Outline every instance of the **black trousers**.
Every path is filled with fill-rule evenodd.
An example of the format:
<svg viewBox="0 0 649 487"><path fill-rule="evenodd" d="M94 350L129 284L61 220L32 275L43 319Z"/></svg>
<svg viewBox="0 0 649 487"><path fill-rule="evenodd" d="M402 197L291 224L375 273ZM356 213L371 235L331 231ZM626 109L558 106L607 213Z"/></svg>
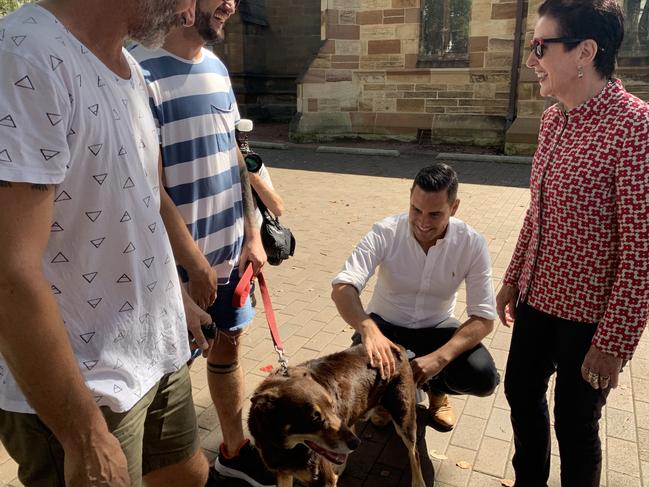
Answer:
<svg viewBox="0 0 649 487"><path fill-rule="evenodd" d="M581 377L581 365L588 350L597 325L569 321L552 316L535 309L522 302L517 308L505 378L505 393L510 406L515 446L513 464L516 475L516 487L545 487L549 476L550 466L550 424L546 392L551 374L556 373L554 418L561 463L561 482L563 487L599 487L602 457L599 433L599 421L609 390L594 389Z"/></svg>
<svg viewBox="0 0 649 487"><path fill-rule="evenodd" d="M501 380L492 357L484 345L480 344L459 356L445 367L441 372L426 383L426 389L436 392L458 395L473 395L482 397L492 394ZM377 324L381 331L387 338L413 352L417 357L429 354L444 345L453 335L460 325L458 320L450 318L432 328L410 329L394 325L386 321L378 315L371 313L371 317ZM356 332L353 337L354 344L361 343L361 336Z"/></svg>

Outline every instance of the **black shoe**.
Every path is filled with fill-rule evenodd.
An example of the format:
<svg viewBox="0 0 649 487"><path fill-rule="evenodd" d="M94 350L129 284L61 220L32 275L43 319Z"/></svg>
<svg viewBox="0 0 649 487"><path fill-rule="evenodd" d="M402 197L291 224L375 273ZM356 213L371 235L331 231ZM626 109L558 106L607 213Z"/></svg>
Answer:
<svg viewBox="0 0 649 487"><path fill-rule="evenodd" d="M214 468L221 476L242 479L254 487L276 487L276 478L265 466L257 449L248 441L240 448L237 455L229 459L223 455L223 444L220 448L219 454L215 460Z"/></svg>

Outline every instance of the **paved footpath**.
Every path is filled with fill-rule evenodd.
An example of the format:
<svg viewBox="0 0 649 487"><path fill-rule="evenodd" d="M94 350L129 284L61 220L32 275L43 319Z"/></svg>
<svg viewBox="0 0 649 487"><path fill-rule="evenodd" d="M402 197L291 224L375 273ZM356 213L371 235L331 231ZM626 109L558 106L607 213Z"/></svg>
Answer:
<svg viewBox="0 0 649 487"><path fill-rule="evenodd" d="M330 299L330 282L353 247L376 220L407 209L410 183L417 170L432 160L430 156L403 156L399 158L319 154L311 150L291 149L287 151L260 150L271 170L273 181L286 202L286 215L280 219L293 230L297 239L296 256L280 266L265 268L282 337L292 364L347 348L352 331L340 317ZM511 460L513 449L508 407L501 385L493 396L485 398L453 397L452 402L459 419L456 428L448 434L427 428L422 436L435 472L435 486L499 486L502 479L513 479ZM514 247L529 198L527 187L530 166L463 162L452 164L459 173L461 203L458 216L486 236L494 265L494 285L498 288ZM620 387L611 393L601 426L605 462L602 484L610 487L649 486L649 338L646 332L634 359L622 375ZM343 485L376 487L407 485L408 468L400 452L401 446L390 432L372 430L368 427L360 433L367 450L351 460ZM277 363L263 314L259 312L243 343L243 365L246 375L246 395L250 394L267 373L261 369ZM209 457L214 458L220 442L218 420L210 399L205 372L205 360L198 360L191 371L202 444ZM511 331L499 324L485 341L503 375ZM0 485L22 486L16 479L16 466L3 449L0 453ZM550 486L559 486L559 464L555 440ZM465 319L465 292L460 289L456 317ZM242 483L218 481L213 485L234 486ZM371 282L363 296L365 303L373 289Z"/></svg>

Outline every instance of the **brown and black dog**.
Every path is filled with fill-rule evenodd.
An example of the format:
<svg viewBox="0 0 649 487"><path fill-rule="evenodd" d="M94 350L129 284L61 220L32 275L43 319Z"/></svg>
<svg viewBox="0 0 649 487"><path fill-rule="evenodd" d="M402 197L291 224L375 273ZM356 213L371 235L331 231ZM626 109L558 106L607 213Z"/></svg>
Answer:
<svg viewBox="0 0 649 487"><path fill-rule="evenodd" d="M389 412L397 432L407 448L411 467L413 487L425 487L416 446L416 409L415 388L411 368L404 349L395 354L397 372L387 380L382 380L379 371L370 366L368 357L362 344L347 350L290 367L286 376L279 371L272 374L261 383L251 398L252 403L248 421L249 429L267 467L277 474L277 487L292 487L294 476L308 487L334 487L349 454L360 445L360 440L352 430L354 424L365 417L375 407L382 406Z"/></svg>

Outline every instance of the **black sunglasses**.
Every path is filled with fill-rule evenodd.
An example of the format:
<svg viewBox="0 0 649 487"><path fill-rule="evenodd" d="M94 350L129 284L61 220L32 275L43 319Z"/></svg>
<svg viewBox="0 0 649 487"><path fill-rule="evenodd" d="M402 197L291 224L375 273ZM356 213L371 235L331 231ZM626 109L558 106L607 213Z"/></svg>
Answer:
<svg viewBox="0 0 649 487"><path fill-rule="evenodd" d="M533 38L530 42L530 51L540 60L543 56L544 52L544 48L546 44L556 43L571 44L576 44L586 39L575 38L561 37L556 38L550 38L546 39L542 38Z"/></svg>

